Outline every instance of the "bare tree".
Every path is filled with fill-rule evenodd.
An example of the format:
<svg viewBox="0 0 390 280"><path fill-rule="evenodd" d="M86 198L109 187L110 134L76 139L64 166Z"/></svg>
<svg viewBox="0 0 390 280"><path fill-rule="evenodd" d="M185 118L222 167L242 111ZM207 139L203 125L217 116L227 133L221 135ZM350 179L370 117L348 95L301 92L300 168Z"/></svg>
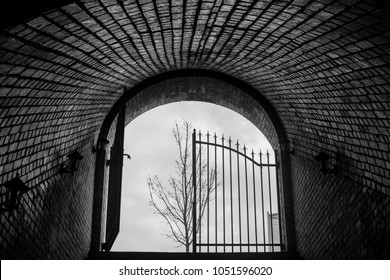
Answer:
<svg viewBox="0 0 390 280"><path fill-rule="evenodd" d="M192 158L191 154L192 148L192 124L188 121L184 119L181 128L176 122L172 132L177 146L178 158L175 162L176 173L175 176L170 175L167 186L163 184L157 175L151 177L149 176L147 180L150 196L150 204L156 214L160 215L168 226L169 232L165 235L170 239L176 242L181 246L185 246L188 253L192 243L193 231L193 200L194 190L192 180L193 176L192 171ZM207 166L204 160L199 164L202 152L197 154L196 162L197 174L201 174L202 181L199 187L199 182L197 182L197 210L201 208L198 218L200 222L211 193L215 188L215 170L211 169L207 171ZM196 233L199 231L199 223L197 223Z"/></svg>

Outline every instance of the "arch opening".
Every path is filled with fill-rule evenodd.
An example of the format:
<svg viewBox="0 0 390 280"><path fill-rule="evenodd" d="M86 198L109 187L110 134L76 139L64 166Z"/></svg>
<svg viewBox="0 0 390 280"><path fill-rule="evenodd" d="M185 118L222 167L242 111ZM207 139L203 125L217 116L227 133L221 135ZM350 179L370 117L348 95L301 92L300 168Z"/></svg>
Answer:
<svg viewBox="0 0 390 280"><path fill-rule="evenodd" d="M174 251L181 252L185 251L184 245L176 249L178 243L173 242L163 234L169 233L169 229L162 224L162 218L152 213L152 208L148 204L150 199L147 182L148 177L158 176L165 188L170 188L168 179L171 174L177 179L175 162L178 158L177 147L172 131L176 122L182 130L184 120L188 120L192 126L205 135L208 131L213 135L224 136L227 141L230 137L235 144L239 139L241 151L245 144L250 154L250 149L255 148L257 159L260 149L264 154L268 151L273 155L273 149L262 133L254 125L241 115L221 106L203 102L177 102L159 106L146 112L132 120L125 129L124 153L131 154L131 160L125 159L123 164L122 193L122 205L121 212L124 216L121 220L121 229L111 251ZM220 184L221 182L222 171L219 165L219 171ZM228 153L225 162L227 168ZM221 162L220 153L217 161ZM213 156L209 157L213 160Z"/></svg>
<svg viewBox="0 0 390 280"><path fill-rule="evenodd" d="M238 113L248 120L264 134L274 150L279 151L281 168L280 183L281 202L282 207L281 216L283 243L287 245L287 251L295 251L295 242L293 220L290 173L288 154L284 148L286 140L283 126L270 104L257 92L248 85L218 73L203 72L198 76L191 72L185 71L180 73L175 73L168 76L159 77L151 81L147 81L142 85L125 92L124 97L126 109L125 125L143 113L156 107L174 102L189 101L202 101L222 106ZM111 140L115 129L115 108L113 108L103 124L100 136ZM98 235L95 230L95 236L92 240L99 240L99 244L95 243L91 245L91 252L102 250L101 243L105 233L101 225ZM105 201L101 202L101 197L96 197L101 205L97 211L102 214L97 224L103 225L101 217L106 215L103 210ZM101 185L103 198L107 191L107 181ZM103 182L105 178L98 178L94 178ZM100 163L97 159L97 170Z"/></svg>

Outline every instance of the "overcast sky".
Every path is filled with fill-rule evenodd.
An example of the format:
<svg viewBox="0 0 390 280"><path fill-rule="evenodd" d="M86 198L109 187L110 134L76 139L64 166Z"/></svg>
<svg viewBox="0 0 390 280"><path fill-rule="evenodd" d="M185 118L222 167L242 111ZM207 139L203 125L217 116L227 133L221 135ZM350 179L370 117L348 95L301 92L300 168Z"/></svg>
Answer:
<svg viewBox="0 0 390 280"><path fill-rule="evenodd" d="M162 181L166 180L169 174L175 173L174 162L177 156L176 147L172 131L176 120L180 125L183 119L188 119L197 130L215 132L219 135L224 134L225 138L230 136L234 142L238 139L240 143L245 144L249 149L262 150L271 149L269 143L260 131L248 120L233 111L217 105L201 102L179 102L158 107L143 114L131 122L125 129L125 153L131 154L131 160L124 158L122 189L121 222L120 232L113 246L112 251L184 251L184 247L178 248L173 242L166 238L163 234L167 232L165 227L161 222L161 218L153 213L152 209L148 204L149 196L146 178L150 175L158 175Z"/></svg>

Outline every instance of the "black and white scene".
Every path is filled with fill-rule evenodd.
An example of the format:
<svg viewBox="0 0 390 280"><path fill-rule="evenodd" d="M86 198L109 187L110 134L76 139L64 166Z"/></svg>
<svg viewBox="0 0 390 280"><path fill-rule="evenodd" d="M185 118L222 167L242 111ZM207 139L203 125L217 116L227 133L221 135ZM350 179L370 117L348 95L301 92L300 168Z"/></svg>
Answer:
<svg viewBox="0 0 390 280"><path fill-rule="evenodd" d="M317 260L390 260L390 1L372 0L29 0L11 1L5 0L0 6L0 260L81 260L85 261L118 260L138 261L151 260L229 261L234 260ZM271 275L271 267L245 267L240 273ZM213 275L223 276L238 271L213 267Z"/></svg>

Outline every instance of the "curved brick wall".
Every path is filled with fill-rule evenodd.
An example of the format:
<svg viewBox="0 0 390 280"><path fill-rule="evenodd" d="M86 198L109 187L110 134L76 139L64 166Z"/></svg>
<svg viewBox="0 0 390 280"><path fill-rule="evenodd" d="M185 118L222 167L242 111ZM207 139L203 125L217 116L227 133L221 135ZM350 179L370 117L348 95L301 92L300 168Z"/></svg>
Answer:
<svg viewBox="0 0 390 280"><path fill-rule="evenodd" d="M174 102L189 101L200 101L212 103L228 108L244 116L263 132L275 150L279 148L279 141L275 126L272 121L263 108L259 106L258 102L245 92L234 86L226 82L207 77L178 77L165 80L147 88L141 91L127 102L127 111L126 124L130 123L132 120L141 114L158 106Z"/></svg>
<svg viewBox="0 0 390 280"><path fill-rule="evenodd" d="M252 86L270 102L282 121L297 156L292 157L296 230L299 251L304 258L371 258L389 256L390 237L390 161L389 157L390 139L390 37L389 10L382 1L354 0L332 1L328 0L254 1L186 1L184 5L174 1L92 1L82 0L59 8L41 9L41 14L12 25L4 24L0 34L0 182L4 183L18 174L34 190L23 196L22 206L13 215L1 214L1 258L84 258L88 252L91 227L94 155L89 153L105 117L125 87L130 88L156 75L179 69L205 69L227 74ZM84 155L79 174L58 176L58 168L74 148ZM330 164L339 166L338 176L321 174L314 158L322 150L331 156ZM347 242L344 255L336 252L334 248ZM327 231L319 223L324 220L332 229ZM74 230L62 231L72 226Z"/></svg>

